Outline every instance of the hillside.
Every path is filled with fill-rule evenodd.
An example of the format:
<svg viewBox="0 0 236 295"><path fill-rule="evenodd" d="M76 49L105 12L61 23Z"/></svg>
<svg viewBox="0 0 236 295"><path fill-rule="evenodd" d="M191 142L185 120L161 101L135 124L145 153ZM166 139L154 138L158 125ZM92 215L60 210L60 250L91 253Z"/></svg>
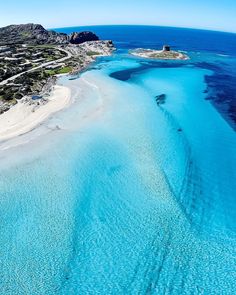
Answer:
<svg viewBox="0 0 236 295"><path fill-rule="evenodd" d="M34 24L30 23L31 24L11 25L7 26L0 29L0 45L23 44L38 44L36 45L45 44L67 44L69 43L78 44L82 43L86 41L94 41L99 40L98 36L91 32L81 32L79 33L75 32L69 35L62 33L58 33L54 31L50 31L45 29L42 25L38 24Z"/></svg>

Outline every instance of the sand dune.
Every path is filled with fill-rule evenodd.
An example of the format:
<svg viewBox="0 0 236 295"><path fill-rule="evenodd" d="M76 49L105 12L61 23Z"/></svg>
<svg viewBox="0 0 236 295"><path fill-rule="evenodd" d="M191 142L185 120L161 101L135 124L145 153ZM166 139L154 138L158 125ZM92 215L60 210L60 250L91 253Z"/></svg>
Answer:
<svg viewBox="0 0 236 295"><path fill-rule="evenodd" d="M28 104L20 101L13 107L8 111L1 115L0 116L0 141L6 140L25 133L30 131L36 126L46 119L52 114L62 109L69 104L71 97L71 92L69 88L62 86L56 85L49 98L49 101L44 105L37 107Z"/></svg>

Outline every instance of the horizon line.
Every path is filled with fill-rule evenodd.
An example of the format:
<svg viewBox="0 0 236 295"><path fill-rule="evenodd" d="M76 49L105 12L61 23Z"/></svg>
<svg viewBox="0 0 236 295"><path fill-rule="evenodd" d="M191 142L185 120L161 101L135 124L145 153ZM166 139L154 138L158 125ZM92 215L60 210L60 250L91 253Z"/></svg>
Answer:
<svg viewBox="0 0 236 295"><path fill-rule="evenodd" d="M48 30L54 30L66 28L86 27L95 27L108 26L106 27L113 26L139 26L154 27L169 28L184 29L195 30L208 31L215 32L232 34L236 34L236 31L227 31L219 29L203 28L193 27L179 26L165 25L145 24L102 24L76 25L65 26L55 27L49 27L42 25L42 23L27 22L25 23L13 23L8 25L2 26L0 28L2 28L13 25L35 24L39 24L46 28Z"/></svg>
<svg viewBox="0 0 236 295"><path fill-rule="evenodd" d="M199 28L195 27L188 27L182 26L184 27L179 26L163 25L142 24L101 24L97 25L93 24L94 25L78 25L66 26L50 28L47 28L45 29L52 30L66 28L85 27L90 27L109 26L139 26L156 27L173 28L182 29L199 30L206 31L219 32L223 33L236 34L236 32L232 31L226 31L218 29Z"/></svg>

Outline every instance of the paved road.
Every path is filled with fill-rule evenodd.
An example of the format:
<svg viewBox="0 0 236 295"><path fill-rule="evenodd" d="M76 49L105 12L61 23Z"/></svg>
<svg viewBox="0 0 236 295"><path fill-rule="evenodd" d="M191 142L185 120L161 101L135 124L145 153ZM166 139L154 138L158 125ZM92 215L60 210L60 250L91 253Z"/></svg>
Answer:
<svg viewBox="0 0 236 295"><path fill-rule="evenodd" d="M20 76L26 74L24 73L32 72L40 68L42 68L51 65L55 63L62 62L72 57L72 54L66 50L65 50L61 48L55 48L66 53L68 55L65 57L61 58L57 60L52 61L44 63L38 66L28 70L15 75L11 77L0 82L0 85L4 85L11 81L13 81Z"/></svg>

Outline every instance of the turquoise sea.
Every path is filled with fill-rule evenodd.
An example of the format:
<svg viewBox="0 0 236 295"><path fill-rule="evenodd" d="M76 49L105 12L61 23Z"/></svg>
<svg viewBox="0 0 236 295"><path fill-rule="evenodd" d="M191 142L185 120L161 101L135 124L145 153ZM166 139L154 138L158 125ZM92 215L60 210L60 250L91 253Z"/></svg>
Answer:
<svg viewBox="0 0 236 295"><path fill-rule="evenodd" d="M42 125L17 139L0 143L0 294L105 294L236 294L236 172L235 95L236 35L216 32L170 28L117 26L91 28L105 39L113 39L118 49L111 57L101 58L75 80L64 77L59 80L60 84L71 87L73 95L73 104L50 118ZM128 49L137 47L159 48L163 43L170 43L174 48L187 51L191 58L187 61L159 61L137 58L128 54ZM165 93L164 104L157 104L156 97ZM68 32L84 28L65 28L58 31Z"/></svg>

